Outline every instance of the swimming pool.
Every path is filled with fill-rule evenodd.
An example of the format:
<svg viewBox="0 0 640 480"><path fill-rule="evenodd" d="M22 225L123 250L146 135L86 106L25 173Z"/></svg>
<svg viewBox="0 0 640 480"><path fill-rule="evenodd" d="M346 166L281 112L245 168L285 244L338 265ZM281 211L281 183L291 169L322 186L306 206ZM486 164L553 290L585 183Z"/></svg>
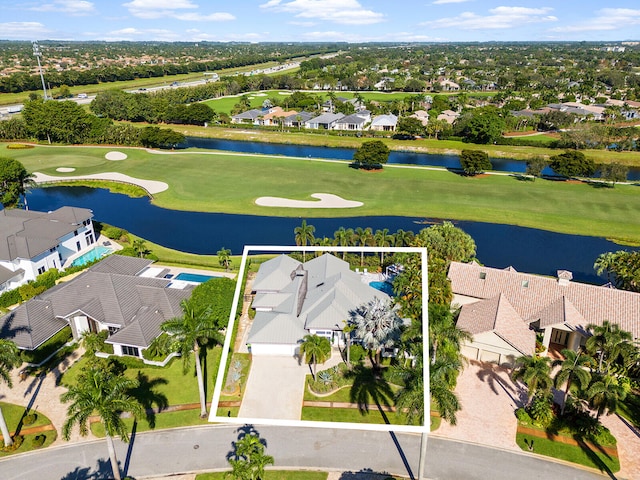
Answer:
<svg viewBox="0 0 640 480"><path fill-rule="evenodd" d="M82 255L78 257L72 261L71 266L81 266L93 261L97 260L111 253L112 253L112 249L102 246L98 245Z"/></svg>
<svg viewBox="0 0 640 480"><path fill-rule="evenodd" d="M370 286L390 296L394 296L393 289L392 285L388 282L384 281L373 281L369 283Z"/></svg>
<svg viewBox="0 0 640 480"><path fill-rule="evenodd" d="M217 278L219 277L197 274L187 273L183 272L174 277L173 280L179 280L197 283L203 283L211 279Z"/></svg>

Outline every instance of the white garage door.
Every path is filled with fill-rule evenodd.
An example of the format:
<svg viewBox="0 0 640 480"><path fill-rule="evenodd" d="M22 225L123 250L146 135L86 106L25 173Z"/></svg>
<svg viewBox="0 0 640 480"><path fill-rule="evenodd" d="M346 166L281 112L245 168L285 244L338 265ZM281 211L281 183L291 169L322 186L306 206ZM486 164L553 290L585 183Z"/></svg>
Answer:
<svg viewBox="0 0 640 480"><path fill-rule="evenodd" d="M481 355L480 360L484 362L490 362L499 364L500 358L500 354L495 352L488 351L484 350L486 351L482 351Z"/></svg>
<svg viewBox="0 0 640 480"><path fill-rule="evenodd" d="M469 359L476 360L477 358L478 353L478 349L474 347L463 345L461 348L461 352L465 357Z"/></svg>
<svg viewBox="0 0 640 480"><path fill-rule="evenodd" d="M297 345L293 344L259 344L255 343L251 345L250 352L254 355L271 355L288 356L292 356L296 353Z"/></svg>

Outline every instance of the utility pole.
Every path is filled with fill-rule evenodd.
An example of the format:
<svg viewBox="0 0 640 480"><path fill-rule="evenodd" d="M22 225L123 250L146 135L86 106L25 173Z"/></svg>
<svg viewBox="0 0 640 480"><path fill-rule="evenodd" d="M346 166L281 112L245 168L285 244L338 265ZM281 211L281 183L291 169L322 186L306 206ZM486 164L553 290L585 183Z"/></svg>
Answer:
<svg viewBox="0 0 640 480"><path fill-rule="evenodd" d="M46 87L44 79L43 72L40 60L41 55L37 41L33 41L32 43L33 49L33 55L36 57L37 61L43 89L44 97L44 101L48 100Z"/></svg>

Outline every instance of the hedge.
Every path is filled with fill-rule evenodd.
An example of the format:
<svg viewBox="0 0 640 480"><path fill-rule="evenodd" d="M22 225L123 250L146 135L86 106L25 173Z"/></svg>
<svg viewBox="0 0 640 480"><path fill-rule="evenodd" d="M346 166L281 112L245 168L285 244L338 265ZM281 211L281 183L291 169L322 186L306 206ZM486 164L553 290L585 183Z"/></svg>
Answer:
<svg viewBox="0 0 640 480"><path fill-rule="evenodd" d="M52 337L35 350L30 351L22 350L21 355L24 362L38 364L59 349L72 338L72 332L70 326L65 326Z"/></svg>

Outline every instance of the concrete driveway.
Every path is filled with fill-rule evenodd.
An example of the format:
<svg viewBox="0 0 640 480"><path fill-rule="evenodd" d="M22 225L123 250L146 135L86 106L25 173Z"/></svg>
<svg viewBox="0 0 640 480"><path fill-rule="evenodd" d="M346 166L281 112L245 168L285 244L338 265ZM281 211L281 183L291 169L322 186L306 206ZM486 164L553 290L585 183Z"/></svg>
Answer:
<svg viewBox="0 0 640 480"><path fill-rule="evenodd" d="M457 414L457 426L452 426L447 422L443 421L439 429L434 434L448 438L478 443L495 447L521 451L515 442L517 423L514 411L526 402L526 389L521 385L512 381L509 376L509 371L494 364L470 361L458 378L456 389L462 408Z"/></svg>
<svg viewBox="0 0 640 480"><path fill-rule="evenodd" d="M238 417L246 418L283 419L300 420L305 384L306 375L311 373L308 364L299 364L296 358L289 356L269 356L253 355L251 367ZM334 348L331 358L323 364L318 365L318 372L337 364L341 361L340 355Z"/></svg>

